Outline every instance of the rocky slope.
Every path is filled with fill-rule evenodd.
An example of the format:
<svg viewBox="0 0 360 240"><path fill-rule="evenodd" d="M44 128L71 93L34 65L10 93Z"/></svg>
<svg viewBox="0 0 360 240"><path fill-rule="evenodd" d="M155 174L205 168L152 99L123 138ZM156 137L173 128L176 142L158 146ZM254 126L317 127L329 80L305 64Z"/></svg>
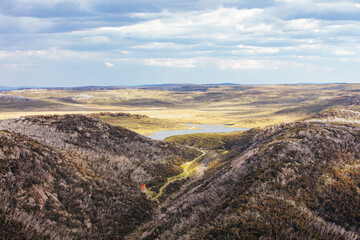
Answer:
<svg viewBox="0 0 360 240"><path fill-rule="evenodd" d="M0 122L0 162L0 172L1 176L0 185L0 214L0 238L8 239L16 233L28 239L44 238L57 239L102 239L121 238L149 218L153 210L152 202L140 191L140 184L148 184L182 172L180 164L196 156L195 150L151 140L121 127L113 127L94 118L76 115L57 116L14 119Z"/></svg>
<svg viewBox="0 0 360 240"><path fill-rule="evenodd" d="M270 127L249 139L247 145L235 147L214 166L206 171L203 178L198 179L187 185L187 189L165 202L148 223L136 232L128 236L128 239L360 239L360 128L355 125L334 124L312 121L314 122L302 122Z"/></svg>
<svg viewBox="0 0 360 240"><path fill-rule="evenodd" d="M327 121L336 118L351 118L357 116L357 112L332 111L319 114L313 118L291 124L271 126L264 130L254 130L229 138L223 138L221 148L228 150L209 152L200 162L201 174L169 186L167 197L159 203L151 202L139 189L139 183L158 185L167 177L181 173L180 164L196 156L196 151L168 142L154 141L123 128L110 126L94 118L74 115L15 119L0 122L0 191L0 238L51 239L226 239L360 239L360 127L354 122Z"/></svg>

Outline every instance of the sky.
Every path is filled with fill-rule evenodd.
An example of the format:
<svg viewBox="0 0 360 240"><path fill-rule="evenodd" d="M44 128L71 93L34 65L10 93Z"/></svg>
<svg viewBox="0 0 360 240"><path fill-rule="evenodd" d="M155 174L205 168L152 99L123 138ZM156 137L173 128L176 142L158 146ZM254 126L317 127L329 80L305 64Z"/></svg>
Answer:
<svg viewBox="0 0 360 240"><path fill-rule="evenodd" d="M360 82L360 2L353 0L222 0L166 0L0 0L0 86L12 86L64 87L97 85L106 86L129 86L149 84L182 83L207 84L220 83L263 84L321 83Z"/></svg>

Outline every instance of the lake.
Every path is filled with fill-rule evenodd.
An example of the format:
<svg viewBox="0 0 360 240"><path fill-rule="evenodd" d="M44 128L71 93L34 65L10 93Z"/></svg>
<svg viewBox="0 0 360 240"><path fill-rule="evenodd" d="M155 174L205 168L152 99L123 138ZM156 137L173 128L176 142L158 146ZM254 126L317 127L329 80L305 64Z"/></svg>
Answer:
<svg viewBox="0 0 360 240"><path fill-rule="evenodd" d="M176 130L169 130L154 132L153 135L146 136L155 140L163 140L168 137L176 135L180 135L198 133L213 133L226 132L241 131L248 130L247 128L231 127L230 127L223 125L199 124L201 125L187 124L191 127L193 127L197 129Z"/></svg>

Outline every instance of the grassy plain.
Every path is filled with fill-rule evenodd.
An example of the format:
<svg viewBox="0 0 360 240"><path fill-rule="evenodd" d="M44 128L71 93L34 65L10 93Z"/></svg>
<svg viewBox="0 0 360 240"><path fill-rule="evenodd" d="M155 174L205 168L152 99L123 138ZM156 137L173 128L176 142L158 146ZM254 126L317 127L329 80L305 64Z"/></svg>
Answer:
<svg viewBox="0 0 360 240"><path fill-rule="evenodd" d="M188 128L188 125L175 121L170 121L166 119L151 118L145 115L134 114L124 113L108 113L103 112L101 113L94 113L90 115L96 117L105 122L115 126L126 126L127 128L142 134L150 134L155 131L160 131L170 129L184 129Z"/></svg>
<svg viewBox="0 0 360 240"><path fill-rule="evenodd" d="M336 100L347 95L357 95L360 90L360 84L326 84L322 85L201 85L187 85L179 90L173 89L164 90L156 86L149 89L129 88L125 89L44 89L18 90L0 93L2 96L23 97L32 101L25 102L0 99L0 119L30 115L77 113L86 114L97 114L101 112L117 113L119 112L137 114L133 116L97 115L104 121L116 125L120 125L141 133L146 134L156 131L168 129L177 129L186 128L186 123L203 124L226 124L234 126L250 128L257 127L262 128L269 125L289 122L306 117L337 104Z"/></svg>

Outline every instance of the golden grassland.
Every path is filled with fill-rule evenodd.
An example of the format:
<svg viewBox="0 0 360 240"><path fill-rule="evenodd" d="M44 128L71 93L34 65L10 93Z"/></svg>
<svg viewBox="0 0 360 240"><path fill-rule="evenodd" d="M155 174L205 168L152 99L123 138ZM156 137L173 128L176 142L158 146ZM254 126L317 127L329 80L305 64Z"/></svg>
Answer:
<svg viewBox="0 0 360 240"><path fill-rule="evenodd" d="M19 90L0 93L4 95L19 96L34 100L42 104L37 105L33 103L22 102L9 104L0 102L0 119L33 115L62 114L94 114L102 112L116 113L121 112L147 116L140 117L132 116L118 116L102 115L100 119L111 124L123 126L143 134L148 134L155 131L170 129L186 129L186 123L201 124L227 124L232 126L249 128L258 127L262 128L269 125L289 122L303 118L314 112L309 106L318 106L315 111L322 110L325 102L344 95L357 94L360 90L360 84L327 84L323 85L228 85L209 86L206 91L168 91L152 89L133 89L91 90L87 89L67 90L46 89L30 90Z"/></svg>
<svg viewBox="0 0 360 240"><path fill-rule="evenodd" d="M170 129L187 129L189 125L175 121L170 121L166 119L151 118L145 115L134 114L120 113L108 113L110 112L105 113L96 113L91 115L98 118L104 122L108 123L115 126L122 126L137 132L143 134L147 135L153 132L165 130Z"/></svg>

